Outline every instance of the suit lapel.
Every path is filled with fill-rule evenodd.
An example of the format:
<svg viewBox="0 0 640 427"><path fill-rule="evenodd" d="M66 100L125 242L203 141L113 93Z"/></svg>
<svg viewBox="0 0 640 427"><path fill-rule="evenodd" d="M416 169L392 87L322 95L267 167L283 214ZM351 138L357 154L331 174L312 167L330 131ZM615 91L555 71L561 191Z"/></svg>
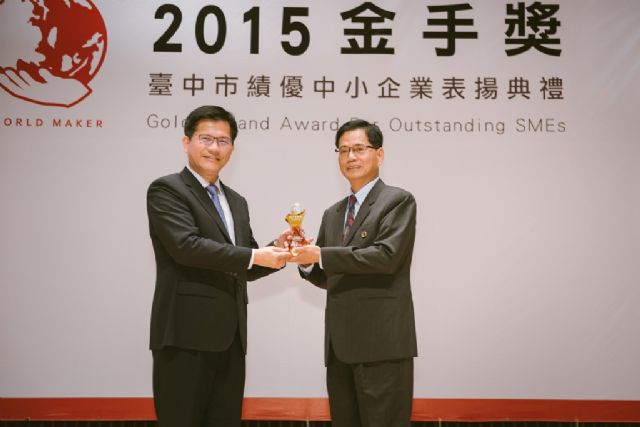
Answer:
<svg viewBox="0 0 640 427"><path fill-rule="evenodd" d="M380 193L385 185L380 178L370 191L360 207L360 208L353 224L350 228L344 244L345 246L349 245L352 239L356 232L369 214L372 206L376 201ZM345 208L346 210L346 203Z"/></svg>
<svg viewBox="0 0 640 427"><path fill-rule="evenodd" d="M184 182L189 188L192 193L202 206L209 214L218 227L228 243L232 243L230 237L223 222L214 205L207 191L198 181L189 170L185 167L181 173L181 176Z"/></svg>

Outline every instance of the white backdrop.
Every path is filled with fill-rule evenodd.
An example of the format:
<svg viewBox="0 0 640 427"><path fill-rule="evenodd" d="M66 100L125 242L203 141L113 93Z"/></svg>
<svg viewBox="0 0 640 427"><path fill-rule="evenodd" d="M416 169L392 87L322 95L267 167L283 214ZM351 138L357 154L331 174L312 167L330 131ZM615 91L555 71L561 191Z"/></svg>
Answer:
<svg viewBox="0 0 640 427"><path fill-rule="evenodd" d="M443 30L426 22L446 14L428 12L427 7L447 2L377 0L374 5L395 13L394 19L373 26L392 29L388 42L394 54L340 54L348 44L344 29L361 27L339 16L362 2L252 1L216 1L227 20L227 37L219 53L203 54L194 38L196 17L206 1L179 2L183 20L169 42L182 44L182 52L153 52L153 45L169 27L171 18L153 19L161 1L95 1L107 28L108 41L103 65L89 83L91 94L70 108L40 105L1 91L0 196L0 397L65 396L151 396L151 355L147 348L149 315L155 277L145 206L146 188L154 178L180 170L185 162L179 126L155 126L155 117L181 121L193 107L216 103L234 112L239 120L256 120L268 129L241 129L233 156L221 179L249 199L255 238L264 245L286 226L282 217L295 200L307 207L305 229L314 236L325 208L348 193L348 185L339 172L333 146L334 128L295 130L294 120L343 121L355 116L378 122L385 136L384 181L411 191L418 201L418 230L412 277L420 356L416 360L415 397L503 398L640 399L640 262L640 169L639 126L640 36L637 26L640 3L633 1L558 1L558 58L532 49L513 57L505 54L506 1L470 2L472 10L458 12L458 17L471 18L478 39L458 39L454 56L437 56L434 48L446 46L446 40L423 38L422 32ZM250 286L247 396L325 397L322 343L324 292L300 280L293 265ZM4 41L1 67L16 67L16 57L33 49L26 36L28 27L6 0L0 7ZM307 7L309 16L293 18L306 24L311 37L308 49L298 57L284 53L280 41L301 42L299 35L281 35L284 7ZM250 24L242 22L244 12L260 6L260 47L258 54L249 54ZM476 78L495 77L498 99L475 99ZM270 96L249 97L247 83L253 75L270 76ZM170 96L150 95L153 73L172 74ZM421 75L432 80L432 98L411 97L410 80ZM282 97L282 76L300 76L303 85L301 98ZM562 77L562 99L543 99L540 80ZM446 99L444 78L464 78L464 98ZM509 80L519 77L529 80L530 98L509 95ZM216 78L237 77L236 94L216 92ZM395 98L380 98L380 83L389 77L400 85ZM183 90L185 77L203 78L204 91ZM214 17L206 19L205 39L212 45L218 31ZM314 93L314 80L334 81L333 93ZM463 130L445 131L444 122L462 122ZM484 130L487 122L503 127L503 131ZM294 128L282 128L286 118Z"/></svg>

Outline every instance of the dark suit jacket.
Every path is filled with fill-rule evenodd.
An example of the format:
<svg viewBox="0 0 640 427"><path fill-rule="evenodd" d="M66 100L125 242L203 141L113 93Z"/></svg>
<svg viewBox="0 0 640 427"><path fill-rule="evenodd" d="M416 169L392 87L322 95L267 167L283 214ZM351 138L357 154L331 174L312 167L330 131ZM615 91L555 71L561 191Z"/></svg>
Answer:
<svg viewBox="0 0 640 427"><path fill-rule="evenodd" d="M342 239L347 199L342 200L325 210L317 238L317 245L321 247L323 270L317 263L306 278L314 284L327 290L325 321L325 363L331 345L338 359L346 363L361 363L417 357L417 350L413 303L410 285L410 270L415 237L416 205L414 197L408 192L399 188L387 186L380 179L371 190L361 207L344 245Z"/></svg>
<svg viewBox="0 0 640 427"><path fill-rule="evenodd" d="M147 205L150 233L156 260L156 283L152 309L150 347L155 350L168 346L205 351L223 351L231 345L237 329L246 353L247 301L246 280L253 280L277 270L254 266L251 270L247 270L251 255L251 248L258 248L251 231L247 202L242 196L223 184L223 189L233 215L236 245L232 243L225 227L208 194L186 167L182 172L159 178L150 185L147 195Z"/></svg>

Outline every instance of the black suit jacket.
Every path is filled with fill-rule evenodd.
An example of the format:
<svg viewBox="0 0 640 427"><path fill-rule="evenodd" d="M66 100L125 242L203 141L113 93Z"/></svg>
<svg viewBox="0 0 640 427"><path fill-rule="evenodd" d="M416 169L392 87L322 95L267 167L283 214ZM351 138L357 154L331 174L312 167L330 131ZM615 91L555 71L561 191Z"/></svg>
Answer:
<svg viewBox="0 0 640 427"><path fill-rule="evenodd" d="M233 216L236 244L232 244L226 229L207 192L186 167L182 172L159 178L150 185L147 195L147 207L150 233L156 261L156 283L151 316L150 347L155 350L168 346L205 351L221 351L230 347L237 329L246 353L247 303L246 282L268 274L276 270L255 266L248 271L252 248L258 248L251 231L247 201L228 186L222 185Z"/></svg>
<svg viewBox="0 0 640 427"><path fill-rule="evenodd" d="M387 186L380 179L373 187L360 208L344 245L342 239L347 203L346 198L327 209L324 213L317 239L317 245L321 247L323 270L316 264L309 275L302 275L316 285L327 290L325 321L325 364L328 360L330 345L340 360L346 363L361 363L417 357L417 350L413 303L410 285L410 270L415 237L416 215L416 205L414 197L408 192L399 188Z"/></svg>

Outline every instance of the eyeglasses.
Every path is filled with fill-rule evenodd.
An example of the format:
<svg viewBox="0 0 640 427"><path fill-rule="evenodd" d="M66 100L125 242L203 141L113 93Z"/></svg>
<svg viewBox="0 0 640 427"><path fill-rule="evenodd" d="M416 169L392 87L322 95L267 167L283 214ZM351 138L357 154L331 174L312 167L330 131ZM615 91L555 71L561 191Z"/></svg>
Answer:
<svg viewBox="0 0 640 427"><path fill-rule="evenodd" d="M372 149L377 150L378 148L368 145L361 144L357 144L351 147L343 146L335 149L335 152L339 153L340 156L348 156L350 152L353 152L355 156L360 156L364 154L367 149Z"/></svg>
<svg viewBox="0 0 640 427"><path fill-rule="evenodd" d="M223 148L227 147L233 143L229 137L214 137L206 134L202 134L197 136L200 143L208 147L212 145L215 141L219 148Z"/></svg>

